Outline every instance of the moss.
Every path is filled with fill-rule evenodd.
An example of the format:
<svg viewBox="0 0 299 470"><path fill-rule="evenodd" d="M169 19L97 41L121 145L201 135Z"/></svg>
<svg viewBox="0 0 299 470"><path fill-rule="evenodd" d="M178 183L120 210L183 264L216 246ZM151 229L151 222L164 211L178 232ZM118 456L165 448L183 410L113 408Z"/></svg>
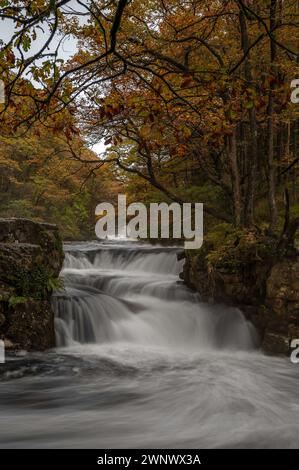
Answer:
<svg viewBox="0 0 299 470"><path fill-rule="evenodd" d="M235 229L232 225L226 224L220 224L207 234L205 238L204 243L200 250L190 250L186 253L192 265L196 263L197 267L201 269L205 269L209 272L216 270L229 273L236 273L243 268L255 263L271 259L276 253L276 248L277 240L273 237L266 235L264 231L258 228L254 229Z"/></svg>
<svg viewBox="0 0 299 470"><path fill-rule="evenodd" d="M17 305L26 303L28 300L28 298L26 297L15 296L11 296L9 299L8 304L9 302L9 307L13 307Z"/></svg>
<svg viewBox="0 0 299 470"><path fill-rule="evenodd" d="M15 288L18 296L24 298L30 297L36 300L46 300L53 291L62 287L62 282L59 278L54 277L44 269L40 267L30 272L23 270L18 270L17 272L8 274L7 278Z"/></svg>
<svg viewBox="0 0 299 470"><path fill-rule="evenodd" d="M47 286L48 292L52 293L51 292L64 289L64 284L63 279L59 278L51 277L49 277Z"/></svg>
<svg viewBox="0 0 299 470"><path fill-rule="evenodd" d="M60 255L63 255L63 242L62 238L58 232L57 231L57 235L55 237L53 245L55 250L59 252Z"/></svg>

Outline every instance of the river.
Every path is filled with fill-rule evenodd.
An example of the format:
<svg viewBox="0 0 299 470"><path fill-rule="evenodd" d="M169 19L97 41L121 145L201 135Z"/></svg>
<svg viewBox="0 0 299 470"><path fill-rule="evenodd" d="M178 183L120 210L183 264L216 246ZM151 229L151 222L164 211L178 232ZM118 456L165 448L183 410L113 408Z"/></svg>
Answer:
<svg viewBox="0 0 299 470"><path fill-rule="evenodd" d="M21 353L0 367L0 448L277 448L299 448L299 365L291 364L288 358L276 358L263 355L257 348L257 334L237 309L205 304L178 279L183 263L177 261L178 248L147 245L124 241L66 244L66 257L62 275L66 290L55 295L52 301L56 316L57 348L46 353Z"/></svg>

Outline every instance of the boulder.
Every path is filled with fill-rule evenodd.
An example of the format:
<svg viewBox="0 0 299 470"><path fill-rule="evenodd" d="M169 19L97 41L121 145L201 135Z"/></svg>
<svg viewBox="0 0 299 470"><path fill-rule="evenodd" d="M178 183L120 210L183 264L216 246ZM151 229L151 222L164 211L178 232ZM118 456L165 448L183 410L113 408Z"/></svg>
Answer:
<svg viewBox="0 0 299 470"><path fill-rule="evenodd" d="M0 219L0 339L4 340L8 349L44 350L54 346L54 317L50 300L53 289L60 286L58 279L64 258L62 244L58 229L55 225L39 223L25 219Z"/></svg>
<svg viewBox="0 0 299 470"><path fill-rule="evenodd" d="M238 269L234 267L231 271L222 269L220 265L211 271L203 261L199 254L186 253L186 260L181 277L189 287L199 292L203 300L213 302L222 302L228 305L238 307L257 329L261 340L262 349L267 353L289 355L292 340L299 339L299 255L294 255L280 259L258 259L248 262Z"/></svg>

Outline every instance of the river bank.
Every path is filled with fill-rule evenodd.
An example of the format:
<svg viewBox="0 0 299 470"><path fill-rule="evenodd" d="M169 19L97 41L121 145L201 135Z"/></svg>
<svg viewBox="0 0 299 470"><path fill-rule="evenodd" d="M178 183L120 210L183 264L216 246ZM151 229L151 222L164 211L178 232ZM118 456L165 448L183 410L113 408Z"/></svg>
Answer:
<svg viewBox="0 0 299 470"><path fill-rule="evenodd" d="M54 315L51 305L51 297L53 290L59 287L60 283L58 279L64 258L62 244L58 229L55 225L34 222L27 219L0 219L0 339L4 341L6 350L45 350L55 346Z"/></svg>
<svg viewBox="0 0 299 470"><path fill-rule="evenodd" d="M292 340L299 338L299 254L293 246L288 246L285 251L277 249L278 241L273 236L269 237L257 230L233 231L226 232L220 232L220 237L214 236L206 239L205 243L201 250L196 251L189 250L184 253L185 263L181 277L189 287L200 294L202 300L210 303L223 304L239 308L245 316L255 327L259 333L261 347L266 353L290 355Z"/></svg>

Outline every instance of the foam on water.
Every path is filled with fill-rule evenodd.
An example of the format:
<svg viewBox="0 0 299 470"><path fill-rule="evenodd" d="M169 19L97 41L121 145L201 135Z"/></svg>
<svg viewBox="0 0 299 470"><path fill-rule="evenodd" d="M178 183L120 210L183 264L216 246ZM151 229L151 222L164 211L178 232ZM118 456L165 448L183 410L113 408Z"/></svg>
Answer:
<svg viewBox="0 0 299 470"><path fill-rule="evenodd" d="M66 291L55 297L53 303L57 316L57 344L65 346L75 341L80 343L93 342L101 344L122 342L135 344L183 349L223 348L252 349L256 344L256 336L253 328L237 309L219 308L212 308L200 302L198 296L185 287L179 280L178 275L182 268L183 261L177 261L178 249L119 243L119 244L94 246L88 250L84 247L74 247L67 252L64 268L62 275L65 279Z"/></svg>
<svg viewBox="0 0 299 470"><path fill-rule="evenodd" d="M10 359L0 370L0 448L7 448L205 448L233 447L252 448L282 447L297 448L299 444L299 397L297 392L299 369L286 358L266 357L256 349L258 343L255 331L238 310L202 303L197 295L186 288L178 279L183 263L176 260L179 249L112 241L108 243L85 243L71 244L66 247L66 260L62 275L65 281L66 290L58 293L53 300L56 318L57 349L48 353L23 355Z"/></svg>

